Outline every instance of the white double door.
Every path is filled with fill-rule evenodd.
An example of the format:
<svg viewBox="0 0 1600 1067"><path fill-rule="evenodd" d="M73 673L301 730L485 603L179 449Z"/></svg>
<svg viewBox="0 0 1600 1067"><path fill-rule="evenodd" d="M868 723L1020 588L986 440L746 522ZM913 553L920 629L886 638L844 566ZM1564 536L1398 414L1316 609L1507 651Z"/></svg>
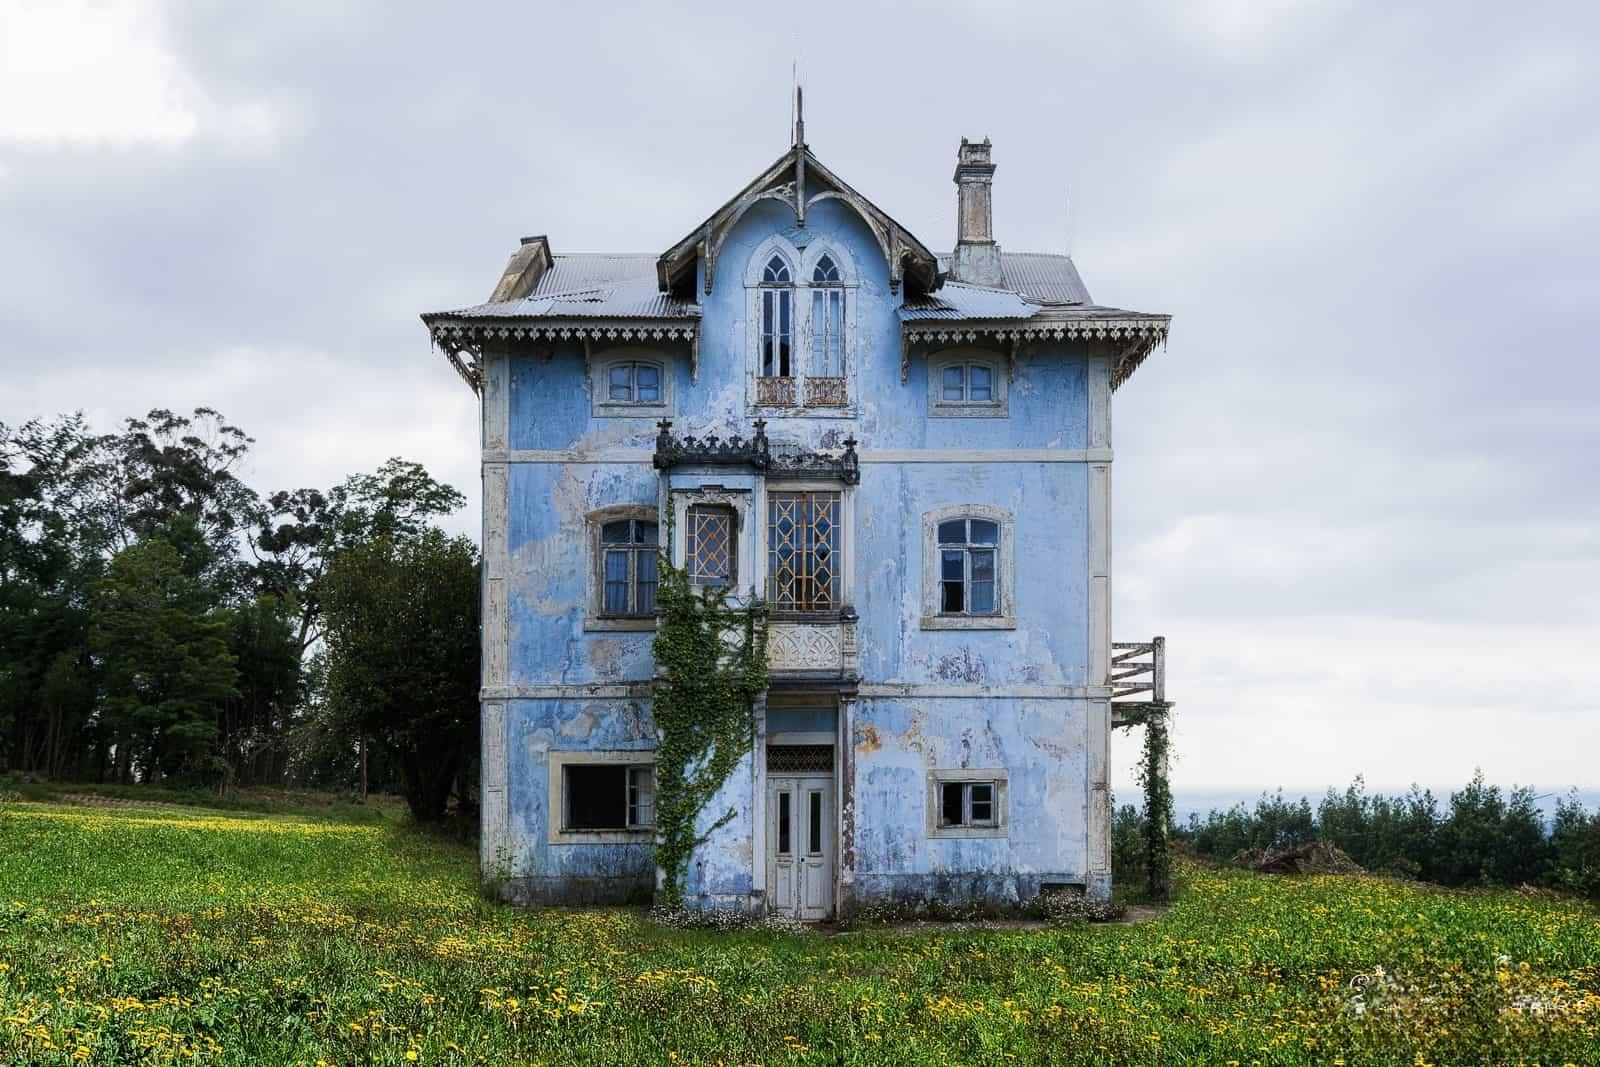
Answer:
<svg viewBox="0 0 1600 1067"><path fill-rule="evenodd" d="M769 776L767 788L767 899L770 910L805 921L826 920L833 912L836 840L834 813L834 783L831 776Z"/></svg>

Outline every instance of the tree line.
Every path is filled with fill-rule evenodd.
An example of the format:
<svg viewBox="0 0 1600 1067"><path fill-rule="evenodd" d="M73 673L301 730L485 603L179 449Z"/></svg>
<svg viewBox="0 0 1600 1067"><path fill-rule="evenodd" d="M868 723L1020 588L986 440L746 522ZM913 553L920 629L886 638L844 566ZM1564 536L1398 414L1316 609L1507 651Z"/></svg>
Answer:
<svg viewBox="0 0 1600 1067"><path fill-rule="evenodd" d="M1590 814L1575 795L1559 800L1553 820L1546 824L1531 788L1504 790L1486 783L1481 772L1441 805L1432 792L1415 787L1398 797L1369 793L1359 777L1342 792L1330 789L1314 808L1308 798L1287 801L1281 792L1262 795L1252 809L1241 803L1225 811L1212 810L1203 818L1194 814L1172 834L1201 856L1225 862L1261 850L1285 850L1320 840L1331 841L1365 869L1452 886L1542 886L1600 899L1600 809ZM1132 869L1140 863L1137 845L1142 815L1128 805L1117 812L1113 850L1123 866Z"/></svg>
<svg viewBox="0 0 1600 1067"><path fill-rule="evenodd" d="M62 780L183 786L288 785L401 791L418 820L433 821L476 803L479 559L472 542L442 533L435 521L463 506L465 497L415 463L396 458L330 487L257 492L239 476L255 440L216 411L202 407L185 416L162 408L98 434L80 414L0 426L0 771Z"/></svg>

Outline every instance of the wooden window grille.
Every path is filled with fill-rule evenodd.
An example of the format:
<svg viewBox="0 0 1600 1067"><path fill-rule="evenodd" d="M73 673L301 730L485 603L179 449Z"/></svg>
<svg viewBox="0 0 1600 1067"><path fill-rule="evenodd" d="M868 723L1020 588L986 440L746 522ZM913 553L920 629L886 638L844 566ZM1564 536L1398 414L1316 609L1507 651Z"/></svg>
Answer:
<svg viewBox="0 0 1600 1067"><path fill-rule="evenodd" d="M1000 532L998 523L990 519L958 518L940 522L938 528L940 613L946 615L991 615L998 614L1000 599L997 581L997 562Z"/></svg>
<svg viewBox="0 0 1600 1067"><path fill-rule="evenodd" d="M602 615L618 617L652 617L656 611L658 524L653 521L638 519L622 519L604 523L601 528L601 579L603 584Z"/></svg>
<svg viewBox="0 0 1600 1067"><path fill-rule="evenodd" d="M691 580L701 585L721 587L731 586L737 582L737 555L735 541L736 520L732 508L716 506L691 506L687 512L686 552Z"/></svg>
<svg viewBox="0 0 1600 1067"><path fill-rule="evenodd" d="M831 774L834 769L834 746L825 744L804 745L768 744L767 749L767 773L772 774Z"/></svg>
<svg viewBox="0 0 1600 1067"><path fill-rule="evenodd" d="M768 602L775 611L820 612L837 609L840 599L842 558L839 553L841 498L838 492L768 492Z"/></svg>

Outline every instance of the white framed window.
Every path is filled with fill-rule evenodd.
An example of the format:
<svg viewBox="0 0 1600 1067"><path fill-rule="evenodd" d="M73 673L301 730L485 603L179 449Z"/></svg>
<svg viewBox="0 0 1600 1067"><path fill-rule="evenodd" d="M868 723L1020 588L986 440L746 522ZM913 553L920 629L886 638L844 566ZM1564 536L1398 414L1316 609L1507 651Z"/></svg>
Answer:
<svg viewBox="0 0 1600 1067"><path fill-rule="evenodd" d="M1009 377L1005 360L997 355L977 350L958 350L935 353L928 361L929 415L936 417L996 418L1007 416Z"/></svg>
<svg viewBox="0 0 1600 1067"><path fill-rule="evenodd" d="M561 751L548 754L549 792L549 840L553 843L581 843L611 841L649 841L654 829L656 797L654 755L651 751Z"/></svg>
<svg viewBox="0 0 1600 1067"><path fill-rule="evenodd" d="M669 417L673 414L671 362L665 355L647 350L622 347L596 354L591 361L591 387L593 415L600 418L646 418Z"/></svg>
<svg viewBox="0 0 1600 1067"><path fill-rule="evenodd" d="M611 630L653 629L655 625L656 591L658 583L659 517L655 508L642 505L624 505L597 510L588 516L592 555L586 629Z"/></svg>
<svg viewBox="0 0 1600 1067"><path fill-rule="evenodd" d="M930 837L1007 837L1008 772L1002 768L951 768L929 770L928 775L927 800L927 831Z"/></svg>
<svg viewBox="0 0 1600 1067"><path fill-rule="evenodd" d="M939 508L924 514L924 597L922 626L926 629L1015 629L1013 523L1010 511L983 505L963 504Z"/></svg>
<svg viewBox="0 0 1600 1067"><path fill-rule="evenodd" d="M764 241L753 253L746 274L751 347L750 392L752 409L784 408L784 414L833 417L854 415L852 404L854 372L850 353L856 325L853 293L859 284L852 259L844 249L824 240L799 248L778 235Z"/></svg>

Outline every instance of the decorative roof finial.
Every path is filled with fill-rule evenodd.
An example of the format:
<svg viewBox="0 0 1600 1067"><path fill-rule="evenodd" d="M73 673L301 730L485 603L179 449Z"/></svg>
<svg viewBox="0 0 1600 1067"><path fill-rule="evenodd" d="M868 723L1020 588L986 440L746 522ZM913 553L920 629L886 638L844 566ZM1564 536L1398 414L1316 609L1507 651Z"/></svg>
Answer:
<svg viewBox="0 0 1600 1067"><path fill-rule="evenodd" d="M795 110L794 145L803 147L806 143L804 129L803 106L803 89L797 78L795 88Z"/></svg>

